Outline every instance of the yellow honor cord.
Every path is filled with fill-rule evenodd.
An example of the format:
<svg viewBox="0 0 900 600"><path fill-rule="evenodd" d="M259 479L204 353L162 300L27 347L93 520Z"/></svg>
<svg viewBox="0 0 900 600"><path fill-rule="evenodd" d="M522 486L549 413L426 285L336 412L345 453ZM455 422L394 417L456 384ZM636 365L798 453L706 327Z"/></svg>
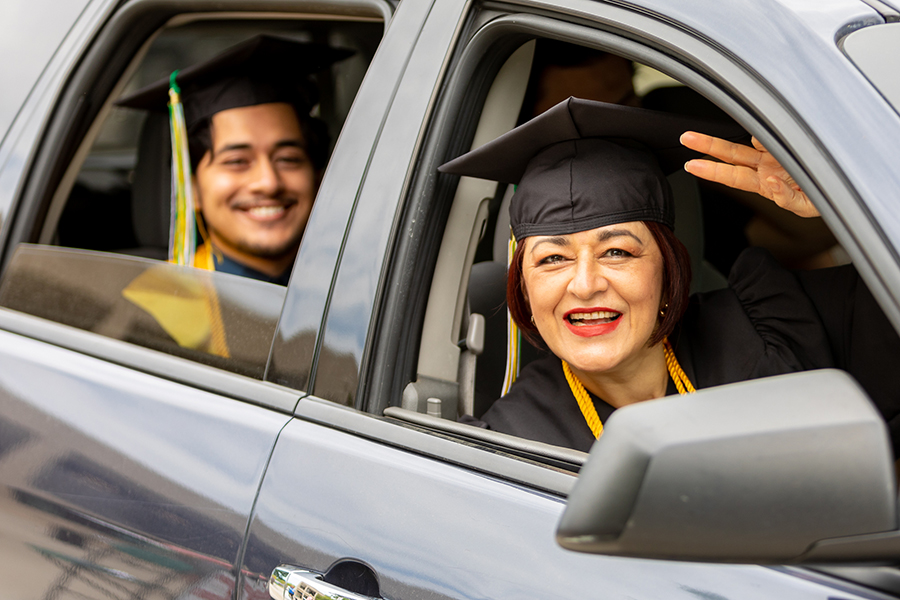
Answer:
<svg viewBox="0 0 900 600"><path fill-rule="evenodd" d="M579 379L572 371L568 363L563 359L562 364L564 373L569 386L588 425L595 438L599 438L603 431L603 426L592 400L589 394ZM667 369L680 395L696 392L694 387L678 362L670 343L664 338L663 347Z"/></svg>
<svg viewBox="0 0 900 600"><path fill-rule="evenodd" d="M680 395L696 392L694 387L678 362L670 343L667 338L663 340L663 345L667 369Z"/></svg>
<svg viewBox="0 0 900 600"><path fill-rule="evenodd" d="M570 388L589 427L595 438L599 438L603 431L603 426L592 400L583 385L577 377L572 371L568 363L563 359L562 364L564 373Z"/></svg>

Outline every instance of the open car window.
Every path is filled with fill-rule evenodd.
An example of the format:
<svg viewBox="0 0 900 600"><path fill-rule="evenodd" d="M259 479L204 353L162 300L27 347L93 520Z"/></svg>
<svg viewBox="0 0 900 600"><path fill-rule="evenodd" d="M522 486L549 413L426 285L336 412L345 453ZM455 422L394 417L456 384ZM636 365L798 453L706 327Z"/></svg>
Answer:
<svg viewBox="0 0 900 600"><path fill-rule="evenodd" d="M18 244L9 255L1 292L0 306L262 380L269 352L287 288L242 277L168 264L172 173L170 131L167 115L118 106L115 100L188 66L208 60L228 48L261 34L347 49L348 57L312 75L319 97L312 113L326 127L329 156L386 27L384 18L391 10L375 6L348 17L340 7L333 16L323 4L310 14L215 13L176 15L141 44L133 43L134 53L119 80L103 82L109 88L93 121L80 123L84 102L77 106L70 129L85 131L81 138L45 142L59 150L44 163L57 163L57 178L31 182L29 200L20 216ZM197 238L202 243L205 230L198 226Z"/></svg>
<svg viewBox="0 0 900 600"><path fill-rule="evenodd" d="M508 355L517 355L521 367L547 354L546 348L534 348L522 339L518 346L507 341L506 272L509 228L505 213L512 186L463 176L448 192L438 183L431 188L434 214L447 215L441 239L433 246L434 265L428 285L414 372L399 397L393 397L384 415L440 429L455 436L467 435L457 421L461 416L479 419L502 394ZM729 270L743 250L754 245L766 248L785 269L804 272L851 263L850 254L822 219L803 220L785 213L766 200L705 184L680 171L669 178L675 194L676 234L690 251L693 276L692 292L707 292L726 287ZM443 121L436 131L453 131L453 139L436 142L448 160L498 137L532 115L535 42L532 35L522 35L519 43L497 41L493 49L501 54L502 60L486 51L487 43L476 39L472 53L455 64L468 83L465 92L448 85L443 98L454 108L438 115ZM646 48L637 54L630 43L610 43L607 37L599 47L630 64L635 95L632 105L724 121L738 122L759 136L756 117L738 111L732 114L733 105L711 101L725 96L722 91L701 93L663 61L655 62ZM566 455L528 441L471 428L469 436L491 446L556 465L567 464L577 470L578 452ZM810 193L818 200L817 190L810 185ZM784 162L798 171L797 163ZM464 116L450 116L454 109ZM438 167L440 159L426 168ZM480 67L465 62L480 61Z"/></svg>
<svg viewBox="0 0 900 600"><path fill-rule="evenodd" d="M110 104L105 119L84 142L64 181L55 194L39 234L39 243L123 253L166 259L169 242L170 142L168 118L164 113L154 113ZM383 31L383 23L371 22L284 19L259 21L195 21L164 29L145 48L145 53L119 93L121 97L169 76L173 71L208 60L224 50L259 34L268 34L295 40L322 43L351 50L353 55L314 75L320 96L314 115L326 123L332 148Z"/></svg>

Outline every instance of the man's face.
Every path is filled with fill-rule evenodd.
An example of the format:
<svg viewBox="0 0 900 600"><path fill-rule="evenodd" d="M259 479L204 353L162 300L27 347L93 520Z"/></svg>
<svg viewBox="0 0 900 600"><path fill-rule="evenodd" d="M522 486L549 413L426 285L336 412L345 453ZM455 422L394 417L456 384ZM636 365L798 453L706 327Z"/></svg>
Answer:
<svg viewBox="0 0 900 600"><path fill-rule="evenodd" d="M212 150L206 153L196 169L195 183L199 205L210 237L215 246L232 259L272 276L280 275L293 261L311 211L317 189L318 175L309 159L297 116L293 108L287 103L272 103L226 110L213 115L211 122Z"/></svg>

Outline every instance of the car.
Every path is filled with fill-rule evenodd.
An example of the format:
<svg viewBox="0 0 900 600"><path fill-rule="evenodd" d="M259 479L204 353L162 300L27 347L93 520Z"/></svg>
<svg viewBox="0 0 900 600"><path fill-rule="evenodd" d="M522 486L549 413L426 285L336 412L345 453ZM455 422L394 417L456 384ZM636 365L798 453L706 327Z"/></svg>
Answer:
<svg viewBox="0 0 900 600"><path fill-rule="evenodd" d="M505 358L502 301L504 268L495 251L503 191L497 183L439 174L436 167L516 126L526 94L535 40L547 38L602 50L634 61L656 86L677 87L716 107L763 142L808 194L894 327L900 331L900 4L895 0L766 0L743 2L652 0L402 0L39 0L5 7L0 122L0 583L7 598L189 598L254 600L264 598L707 598L871 599L900 597L896 482L886 426L852 377L830 369L706 389L690 399L651 401L616 412L590 455L457 423L458 415L483 413ZM123 93L261 31L352 47L356 55L333 67L320 108L336 140L288 287L171 265L159 259L165 246L165 195L151 193L167 174L142 159L141 117L113 104ZM203 328L214 297L230 351L216 354L181 343L127 296L137 278L152 278L160 294L182 297ZM703 226L696 226L692 251L703 270Z"/></svg>

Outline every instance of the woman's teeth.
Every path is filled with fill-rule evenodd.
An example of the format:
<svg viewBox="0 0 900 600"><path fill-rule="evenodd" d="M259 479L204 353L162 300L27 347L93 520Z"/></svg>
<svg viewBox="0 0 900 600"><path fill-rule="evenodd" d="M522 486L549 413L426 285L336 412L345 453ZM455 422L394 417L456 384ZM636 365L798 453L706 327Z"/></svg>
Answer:
<svg viewBox="0 0 900 600"><path fill-rule="evenodd" d="M578 324L579 322L601 320L608 322L612 321L619 317L622 313L611 311L594 311L596 312L584 313L573 313L568 316L569 320L574 324Z"/></svg>

